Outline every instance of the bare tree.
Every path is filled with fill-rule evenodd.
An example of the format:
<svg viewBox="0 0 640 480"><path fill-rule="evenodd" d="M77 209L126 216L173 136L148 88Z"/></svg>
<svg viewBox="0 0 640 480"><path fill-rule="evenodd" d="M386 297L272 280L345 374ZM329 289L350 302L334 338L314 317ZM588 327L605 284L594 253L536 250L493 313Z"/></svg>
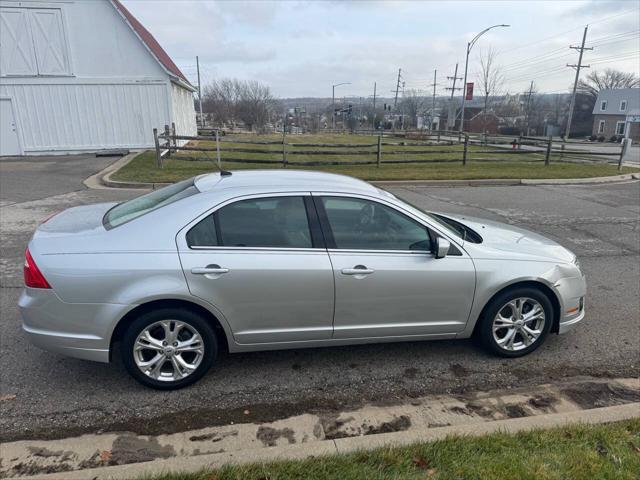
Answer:
<svg viewBox="0 0 640 480"><path fill-rule="evenodd" d="M490 99L498 94L501 89L504 82L504 78L501 72L501 68L496 62L497 52L490 47L487 51L480 50L480 70L478 78L478 85L484 101L483 114L483 130L486 131L487 121L487 116L490 104Z"/></svg>
<svg viewBox="0 0 640 480"><path fill-rule="evenodd" d="M243 122L247 128L260 130L264 127L277 107L277 101L272 95L269 87L257 81L246 81L229 78L216 80L204 87L203 98L203 110L214 115L214 121L219 125L233 124L239 120Z"/></svg>
<svg viewBox="0 0 640 480"><path fill-rule="evenodd" d="M607 69L603 71L595 71L591 72L587 75L586 80L579 80L577 90L578 92L593 98L594 104L600 90L607 89L632 88L640 86L640 78L633 73L624 72L613 69Z"/></svg>
<svg viewBox="0 0 640 480"><path fill-rule="evenodd" d="M417 116L423 112L424 102L424 96L422 96L418 90L410 89L405 91L399 103L399 107L402 114L406 116L404 123L405 126L411 128L416 126Z"/></svg>
<svg viewBox="0 0 640 480"><path fill-rule="evenodd" d="M275 99L272 94L269 87L257 81L247 81L243 82L238 82L239 96L239 100L236 107L238 116L251 131L255 126L259 129L263 128L270 118L270 114L274 111Z"/></svg>
<svg viewBox="0 0 640 480"><path fill-rule="evenodd" d="M203 110L214 115L214 122L221 126L229 124L233 124L236 119L236 114L235 107L239 98L237 80L230 79L215 80L209 84L204 86L203 93Z"/></svg>

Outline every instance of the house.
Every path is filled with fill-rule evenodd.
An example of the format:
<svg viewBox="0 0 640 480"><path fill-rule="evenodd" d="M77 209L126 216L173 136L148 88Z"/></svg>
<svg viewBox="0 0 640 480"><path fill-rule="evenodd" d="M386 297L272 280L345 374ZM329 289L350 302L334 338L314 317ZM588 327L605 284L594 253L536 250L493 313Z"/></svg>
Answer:
<svg viewBox="0 0 640 480"><path fill-rule="evenodd" d="M196 135L196 123L192 85L151 34L118 0L22 0L18 1L0 0L0 155L36 155L58 153L90 152L116 148L134 149L151 147L154 143L153 128L163 129L174 121L178 135Z"/></svg>
<svg viewBox="0 0 640 480"><path fill-rule="evenodd" d="M631 138L636 142L640 141L640 88L625 88L623 89L613 89L601 90L598 95L593 111L594 118L592 134L599 137L603 136L607 139L616 136Z"/></svg>
<svg viewBox="0 0 640 480"><path fill-rule="evenodd" d="M487 111L486 113L482 110L478 112L474 111L476 109L470 109L470 112L465 111L465 116L468 112L470 116L464 120L464 130L468 132L479 133L497 134L498 130L502 123L502 119L496 115L493 111Z"/></svg>

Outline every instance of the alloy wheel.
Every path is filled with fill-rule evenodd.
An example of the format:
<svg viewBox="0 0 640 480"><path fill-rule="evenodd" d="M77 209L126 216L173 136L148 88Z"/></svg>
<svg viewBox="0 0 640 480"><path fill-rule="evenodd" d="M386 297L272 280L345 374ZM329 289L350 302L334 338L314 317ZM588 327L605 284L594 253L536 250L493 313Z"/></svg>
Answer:
<svg viewBox="0 0 640 480"><path fill-rule="evenodd" d="M497 345L502 349L508 351L518 351L526 349L535 343L543 333L545 324L545 312L542 306L537 300L526 297L520 297L511 300L501 307L494 318L492 326L493 338Z"/></svg>
<svg viewBox="0 0 640 480"><path fill-rule="evenodd" d="M192 374L202 362L205 352L204 342L200 333L191 325L183 321L173 320L161 320L146 327L139 333L133 346L133 354L135 363L142 373L151 378L160 381L169 382L181 380Z"/></svg>

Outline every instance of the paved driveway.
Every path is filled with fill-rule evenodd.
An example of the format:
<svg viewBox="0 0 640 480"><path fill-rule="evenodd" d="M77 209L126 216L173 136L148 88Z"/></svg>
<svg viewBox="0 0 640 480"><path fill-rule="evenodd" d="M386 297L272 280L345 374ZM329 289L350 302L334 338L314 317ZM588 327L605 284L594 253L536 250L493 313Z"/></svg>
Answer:
<svg viewBox="0 0 640 480"><path fill-rule="evenodd" d="M21 334L19 316L15 305L20 292L22 253L30 234L38 221L57 209L83 203L130 198L136 191L83 190L80 174L73 170L72 177L46 187L47 196L20 197L27 192L17 191L0 210L1 231L0 348L0 394L17 396L13 400L0 400L0 439L51 436L110 429L160 433L201 426L273 419L304 411L325 410L369 402L403 402L413 397L440 392L458 392L489 387L505 388L542 383L554 379L576 376L637 376L640 372L638 353L640 349L640 247L639 243L640 183L593 186L429 188L394 188L394 194L433 210L486 217L530 228L553 237L577 253L589 279L588 315L583 325L569 336L552 336L544 347L527 357L510 361L489 356L468 341L448 341L358 346L245 354L222 357L218 366L193 387L172 393L147 390L128 378L120 362L110 365L85 362L47 353L29 345ZM54 164L12 174L14 181L29 185L34 172L55 179ZM0 163L0 176L4 176L6 164Z"/></svg>

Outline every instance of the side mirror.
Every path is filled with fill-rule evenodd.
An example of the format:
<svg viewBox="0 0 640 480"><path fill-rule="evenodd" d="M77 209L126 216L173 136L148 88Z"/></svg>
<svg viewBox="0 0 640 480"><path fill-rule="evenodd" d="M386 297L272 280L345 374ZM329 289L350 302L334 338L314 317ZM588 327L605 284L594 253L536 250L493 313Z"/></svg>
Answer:
<svg viewBox="0 0 640 480"><path fill-rule="evenodd" d="M449 251L451 245L449 241L442 237L437 237L436 241L435 256L436 259L444 258Z"/></svg>

